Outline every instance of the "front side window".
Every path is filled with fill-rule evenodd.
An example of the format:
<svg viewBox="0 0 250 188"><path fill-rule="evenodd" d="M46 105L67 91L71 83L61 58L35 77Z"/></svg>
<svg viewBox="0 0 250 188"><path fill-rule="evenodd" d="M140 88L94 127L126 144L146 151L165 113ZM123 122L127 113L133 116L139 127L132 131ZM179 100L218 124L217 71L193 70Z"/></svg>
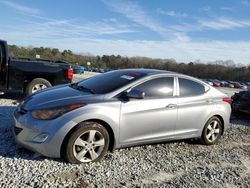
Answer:
<svg viewBox="0 0 250 188"><path fill-rule="evenodd" d="M183 78L179 78L178 81L179 79L179 86L180 96L184 97L188 96L192 96L199 95L205 93L205 86L197 82L187 79Z"/></svg>
<svg viewBox="0 0 250 188"><path fill-rule="evenodd" d="M163 77L161 78L156 78L145 82L133 88L134 89L141 90L139 91L145 92L145 98L159 98L172 97L173 95L173 84L174 80L173 77Z"/></svg>

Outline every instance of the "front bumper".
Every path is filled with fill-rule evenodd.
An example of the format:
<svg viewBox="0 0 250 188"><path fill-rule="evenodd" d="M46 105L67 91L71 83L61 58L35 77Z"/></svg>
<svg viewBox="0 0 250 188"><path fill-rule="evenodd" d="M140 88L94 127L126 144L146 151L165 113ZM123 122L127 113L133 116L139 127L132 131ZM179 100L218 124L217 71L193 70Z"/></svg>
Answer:
<svg viewBox="0 0 250 188"><path fill-rule="evenodd" d="M71 127L75 126L76 123L63 118L59 118L54 120L35 120L29 112L26 114L22 114L16 109L13 115L14 121L13 133L16 141L19 145L30 150L41 154L47 157L56 158L61 158L60 150L61 152L61 146L66 135Z"/></svg>

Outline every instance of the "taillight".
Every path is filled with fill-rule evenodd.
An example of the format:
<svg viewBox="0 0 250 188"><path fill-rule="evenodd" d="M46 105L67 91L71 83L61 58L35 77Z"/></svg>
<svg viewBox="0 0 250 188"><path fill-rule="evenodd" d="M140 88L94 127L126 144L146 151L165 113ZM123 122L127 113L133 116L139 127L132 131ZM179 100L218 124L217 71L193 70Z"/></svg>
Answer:
<svg viewBox="0 0 250 188"><path fill-rule="evenodd" d="M68 70L67 77L68 75L68 79L72 79L73 77L73 70L74 69L70 68Z"/></svg>
<svg viewBox="0 0 250 188"><path fill-rule="evenodd" d="M231 104L232 104L233 100L231 98L227 97L226 97L222 99L224 100L223 101L228 103Z"/></svg>

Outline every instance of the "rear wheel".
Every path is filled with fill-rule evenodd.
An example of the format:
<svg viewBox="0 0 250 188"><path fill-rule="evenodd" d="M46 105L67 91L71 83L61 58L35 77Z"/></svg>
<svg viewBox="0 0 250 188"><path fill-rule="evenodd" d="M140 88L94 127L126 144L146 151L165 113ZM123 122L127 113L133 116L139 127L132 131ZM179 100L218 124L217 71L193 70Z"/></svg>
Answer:
<svg viewBox="0 0 250 188"><path fill-rule="evenodd" d="M75 163L77 164L81 163L94 162L101 160L106 153L108 149L109 143L109 135L106 129L101 125L97 123L93 122L84 122L77 127L75 131L71 134L65 147L66 147L63 155L64 155L65 160L71 163Z"/></svg>
<svg viewBox="0 0 250 188"><path fill-rule="evenodd" d="M36 92L41 90L52 86L50 82L48 80L41 78L38 78L34 79L27 85L26 90L26 95L30 95Z"/></svg>
<svg viewBox="0 0 250 188"><path fill-rule="evenodd" d="M201 142L206 145L211 145L217 143L220 138L222 134L222 128L223 130L222 124L219 118L215 117L213 117L209 119L204 128L203 131L201 139Z"/></svg>

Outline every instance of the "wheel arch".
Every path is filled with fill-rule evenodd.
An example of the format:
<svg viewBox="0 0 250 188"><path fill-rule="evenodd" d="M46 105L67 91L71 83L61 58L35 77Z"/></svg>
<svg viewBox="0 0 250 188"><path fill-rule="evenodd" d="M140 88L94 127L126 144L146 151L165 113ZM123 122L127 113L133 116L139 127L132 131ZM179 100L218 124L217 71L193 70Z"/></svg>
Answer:
<svg viewBox="0 0 250 188"><path fill-rule="evenodd" d="M222 115L221 115L217 113L213 114L210 114L209 118L205 121L205 126L206 124L211 118L216 117L219 119L222 125L222 134L220 135L223 135L225 130L225 122ZM204 130L204 127L203 128Z"/></svg>
<svg viewBox="0 0 250 188"><path fill-rule="evenodd" d="M216 117L221 121L222 127L222 134L221 135L225 134L224 133L225 127L224 128L225 124L223 117L220 115L217 114L212 117Z"/></svg>
<svg viewBox="0 0 250 188"><path fill-rule="evenodd" d="M93 122L97 123L101 125L107 130L109 135L110 141L109 145L108 150L112 152L114 150L115 146L115 137L114 132L110 125L105 121L100 119L87 119L89 120L85 120L77 124L69 130L69 131L64 138L62 143L61 146L60 151L60 155L63 156L63 152L64 154L66 148L65 147L66 144L70 136L77 128L80 123L89 122Z"/></svg>

